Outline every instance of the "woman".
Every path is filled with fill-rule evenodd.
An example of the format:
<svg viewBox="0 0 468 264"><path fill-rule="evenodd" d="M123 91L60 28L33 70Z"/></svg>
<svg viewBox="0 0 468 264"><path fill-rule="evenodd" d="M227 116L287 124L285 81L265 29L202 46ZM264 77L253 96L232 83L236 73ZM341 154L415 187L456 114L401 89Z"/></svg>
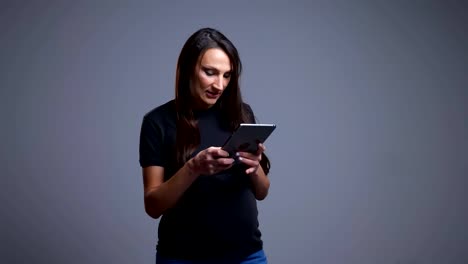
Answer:
<svg viewBox="0 0 468 264"><path fill-rule="evenodd" d="M270 165L267 157L263 154L265 147L260 143L257 153L238 152L234 159L219 147L240 123L255 123L255 117L249 105L243 102L239 86L239 80L242 66L237 50L231 42L219 31L209 28L199 30L189 37L182 49L177 63L175 99L155 108L144 116L141 128L139 152L139 161L143 172L145 209L148 215L156 219L160 218L156 260L157 264L172 263L267 263L263 248L258 222L257 200L263 200L267 195L270 183L267 177Z"/></svg>

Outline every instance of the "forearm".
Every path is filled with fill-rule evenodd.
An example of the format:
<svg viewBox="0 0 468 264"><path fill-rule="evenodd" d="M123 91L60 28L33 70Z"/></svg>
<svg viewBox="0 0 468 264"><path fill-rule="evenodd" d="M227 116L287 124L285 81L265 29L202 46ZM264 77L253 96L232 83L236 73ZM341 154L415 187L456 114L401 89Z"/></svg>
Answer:
<svg viewBox="0 0 468 264"><path fill-rule="evenodd" d="M156 219L160 217L166 210L174 206L183 194L196 179L198 175L192 171L186 163L183 167L176 172L170 179L156 187L145 192L145 209L148 214L152 217Z"/></svg>
<svg viewBox="0 0 468 264"><path fill-rule="evenodd" d="M260 166L257 171L249 175L251 179L252 187L254 195L257 200L261 200L265 199L268 194L269 186L270 188L270 183L269 179L264 172L261 166Z"/></svg>

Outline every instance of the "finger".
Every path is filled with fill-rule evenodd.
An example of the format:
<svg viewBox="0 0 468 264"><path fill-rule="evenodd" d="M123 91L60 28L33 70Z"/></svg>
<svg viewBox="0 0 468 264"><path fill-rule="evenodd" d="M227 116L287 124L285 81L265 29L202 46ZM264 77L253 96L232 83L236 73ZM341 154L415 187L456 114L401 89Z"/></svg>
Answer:
<svg viewBox="0 0 468 264"><path fill-rule="evenodd" d="M261 158L258 155L247 152L238 152L237 151L236 156L241 157L252 160L258 160Z"/></svg>
<svg viewBox="0 0 468 264"><path fill-rule="evenodd" d="M259 155L263 153L264 151L265 153L266 148L264 144L263 143L259 143L258 146L257 155Z"/></svg>
<svg viewBox="0 0 468 264"><path fill-rule="evenodd" d="M210 147L206 149L206 152L211 155L215 155L218 151L218 147Z"/></svg>
<svg viewBox="0 0 468 264"><path fill-rule="evenodd" d="M214 151L211 147L209 148L208 148L200 152L199 155L197 155L200 159L204 160L209 161L213 160L212 154L210 154Z"/></svg>
<svg viewBox="0 0 468 264"><path fill-rule="evenodd" d="M219 158L215 161L219 164L218 165L224 166L232 164L234 161L234 159L232 158Z"/></svg>
<svg viewBox="0 0 468 264"><path fill-rule="evenodd" d="M257 147L257 151L254 153L258 156L259 156L264 152L265 148L263 144L261 143L259 143Z"/></svg>
<svg viewBox="0 0 468 264"><path fill-rule="evenodd" d="M239 159L239 161L245 164L250 167L255 167L259 166L259 161L254 159L250 159L243 157L240 156L238 159Z"/></svg>
<svg viewBox="0 0 468 264"><path fill-rule="evenodd" d="M256 172L254 171L258 168L254 167L252 168L250 168L246 170L246 174L250 174L254 172Z"/></svg>
<svg viewBox="0 0 468 264"><path fill-rule="evenodd" d="M228 157L230 156L229 152L226 151L220 148L218 150L218 157Z"/></svg>
<svg viewBox="0 0 468 264"><path fill-rule="evenodd" d="M221 157L229 157L229 153L221 148L222 147L210 147L209 149L209 153L214 157L216 158Z"/></svg>

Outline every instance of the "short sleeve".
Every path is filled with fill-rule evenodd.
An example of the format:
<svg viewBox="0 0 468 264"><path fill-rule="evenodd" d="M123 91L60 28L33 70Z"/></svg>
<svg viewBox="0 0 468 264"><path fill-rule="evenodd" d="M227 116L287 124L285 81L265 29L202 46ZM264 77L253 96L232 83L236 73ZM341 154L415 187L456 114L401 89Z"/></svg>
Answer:
<svg viewBox="0 0 468 264"><path fill-rule="evenodd" d="M244 110L246 114L248 122L251 123L256 123L255 115L254 114L252 109L249 104L245 103L244 104Z"/></svg>
<svg viewBox="0 0 468 264"><path fill-rule="evenodd" d="M164 145L163 142L163 131L159 125L153 120L145 116L143 119L141 127L139 145L139 162L141 167L156 166L160 166L165 167L165 163L164 159L163 150Z"/></svg>

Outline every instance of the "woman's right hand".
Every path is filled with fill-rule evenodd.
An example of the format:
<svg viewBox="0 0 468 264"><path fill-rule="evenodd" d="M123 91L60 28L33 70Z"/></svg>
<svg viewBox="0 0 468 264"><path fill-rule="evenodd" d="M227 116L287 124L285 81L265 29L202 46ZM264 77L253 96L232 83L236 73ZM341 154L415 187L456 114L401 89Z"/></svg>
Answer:
<svg viewBox="0 0 468 264"><path fill-rule="evenodd" d="M210 147L201 151L194 157L189 160L187 164L190 170L198 175L212 175L222 171L228 169L233 166L234 160L233 158L229 158L229 153L221 149L221 147Z"/></svg>

